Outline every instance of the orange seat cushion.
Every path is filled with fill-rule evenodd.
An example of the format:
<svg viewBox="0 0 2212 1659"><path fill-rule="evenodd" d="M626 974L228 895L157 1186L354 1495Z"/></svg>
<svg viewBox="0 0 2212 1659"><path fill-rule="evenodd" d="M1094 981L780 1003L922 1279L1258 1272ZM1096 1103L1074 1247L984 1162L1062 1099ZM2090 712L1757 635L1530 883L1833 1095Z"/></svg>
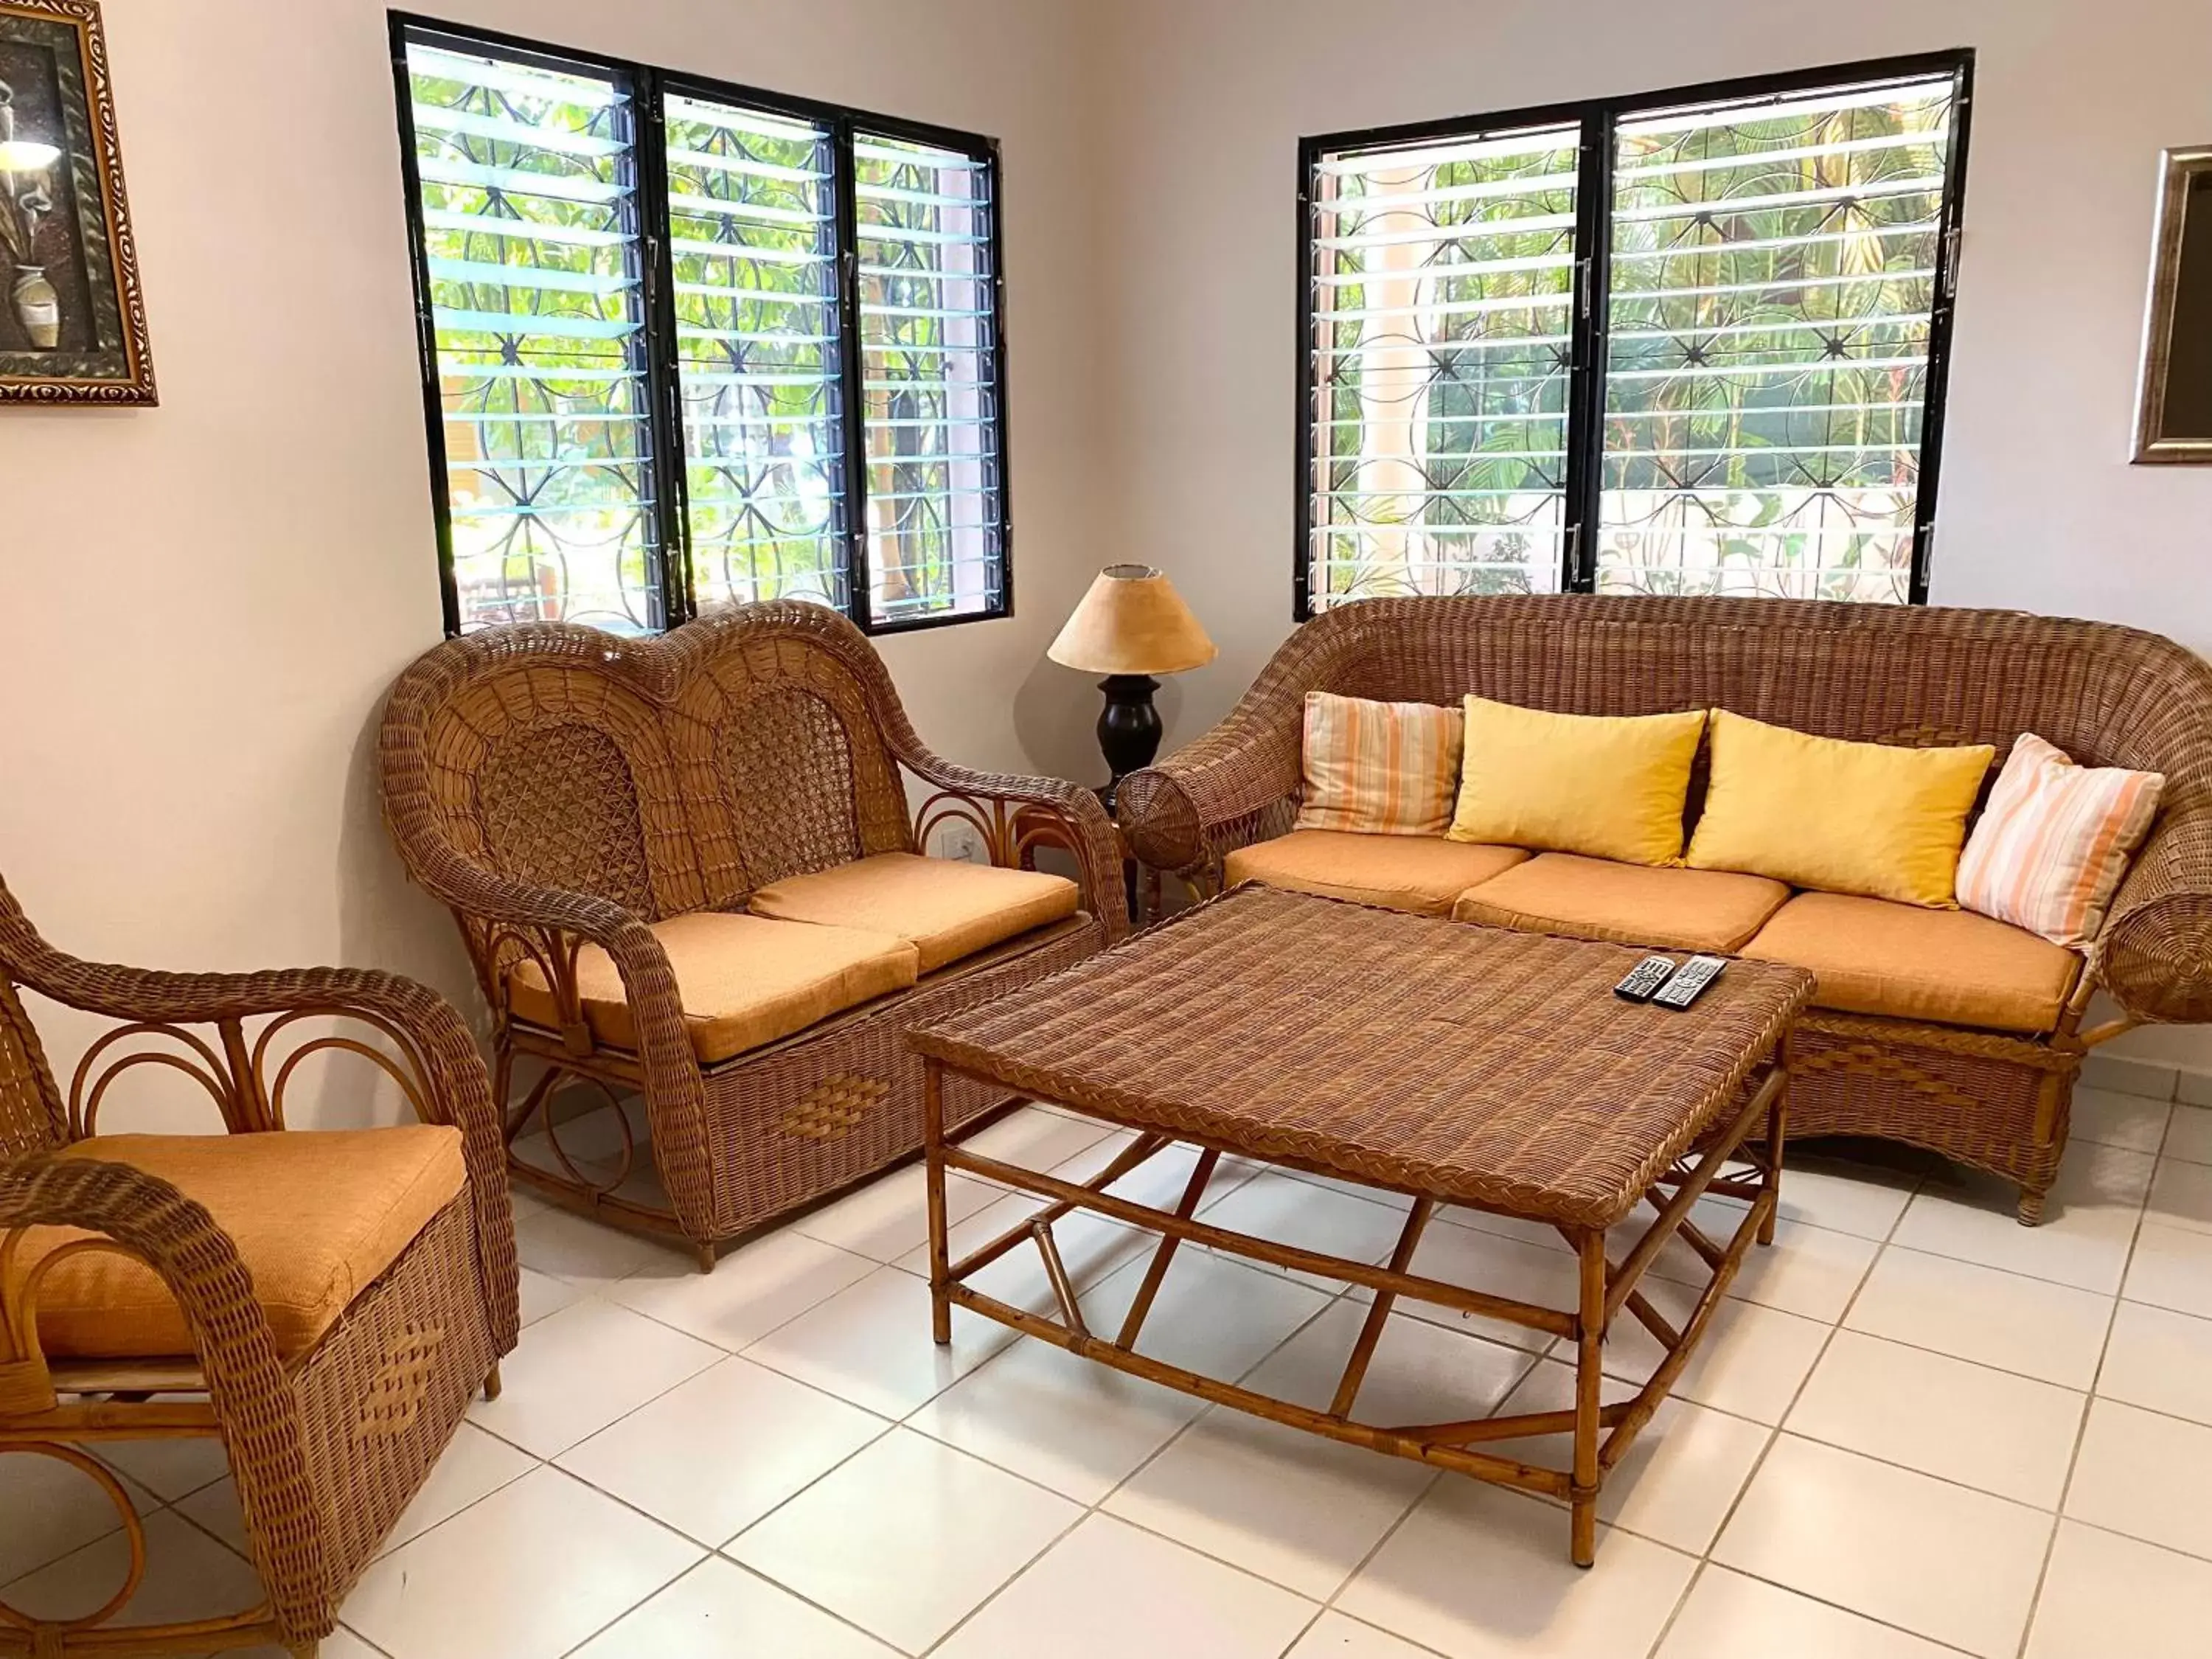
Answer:
<svg viewBox="0 0 2212 1659"><path fill-rule="evenodd" d="M720 1061L778 1040L871 999L912 987L918 977L917 954L910 942L888 934L719 912L695 912L651 925L668 958L695 1054L702 1063ZM622 981L611 957L598 946L587 945L578 954L576 972L582 1015L596 1041L615 1048L633 1050L638 1040ZM526 959L509 975L510 1007L515 1017L553 1030L561 1025L556 1003L539 964Z"/></svg>
<svg viewBox="0 0 2212 1659"><path fill-rule="evenodd" d="M1629 864L1559 853L1546 852L1462 894L1451 911L1455 920L1583 939L1718 954L1735 953L1789 898L1790 890L1780 882L1754 875Z"/></svg>
<svg viewBox="0 0 2212 1659"><path fill-rule="evenodd" d="M1254 879L1272 886L1424 915L1449 915L1459 894L1527 860L1529 854L1517 848L1450 842L1440 836L1370 834L1304 830L1230 852L1224 861L1227 885Z"/></svg>
<svg viewBox="0 0 2212 1659"><path fill-rule="evenodd" d="M927 973L1013 937L1075 915L1081 896L1077 884L1059 875L889 852L771 884L755 891L747 906L754 915L883 933L911 942L920 953L920 972Z"/></svg>
<svg viewBox="0 0 2212 1659"><path fill-rule="evenodd" d="M1814 1005L1835 1010L2035 1034L2054 1028L2082 966L2081 956L2021 928L1966 911L1932 909L1897 902L1809 891L1784 905L1740 954L1803 967L1818 978Z"/></svg>
<svg viewBox="0 0 2212 1659"><path fill-rule="evenodd" d="M278 1132L233 1135L112 1135L72 1144L59 1157L124 1164L168 1182L203 1206L230 1238L247 1271L282 1358L301 1357L468 1183L461 1135L453 1127L413 1125L368 1131ZM148 1358L189 1355L195 1350L181 1310L159 1276L142 1261L100 1248L59 1261L38 1286L35 1304L40 1344L49 1358ZM36 1265L69 1242L101 1237L71 1227L31 1228L9 1274L11 1299Z"/></svg>

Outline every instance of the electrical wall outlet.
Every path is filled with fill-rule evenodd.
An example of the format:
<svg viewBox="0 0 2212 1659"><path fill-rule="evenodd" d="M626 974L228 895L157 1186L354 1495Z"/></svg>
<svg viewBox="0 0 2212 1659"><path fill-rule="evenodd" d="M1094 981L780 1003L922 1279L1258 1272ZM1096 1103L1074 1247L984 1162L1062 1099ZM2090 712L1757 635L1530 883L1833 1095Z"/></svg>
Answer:
<svg viewBox="0 0 2212 1659"><path fill-rule="evenodd" d="M945 825L941 833L940 844L944 855L951 859L976 864L987 864L988 860L981 837L974 826L963 822L956 821Z"/></svg>

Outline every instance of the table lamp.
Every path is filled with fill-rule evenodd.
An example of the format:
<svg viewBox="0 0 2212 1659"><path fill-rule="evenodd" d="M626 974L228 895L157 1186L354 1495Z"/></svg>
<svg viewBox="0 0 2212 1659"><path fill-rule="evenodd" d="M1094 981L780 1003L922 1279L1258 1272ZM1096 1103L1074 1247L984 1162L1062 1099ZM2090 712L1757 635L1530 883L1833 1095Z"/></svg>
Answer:
<svg viewBox="0 0 2212 1659"><path fill-rule="evenodd" d="M1102 570L1048 651L1051 659L1066 666L1106 676L1099 684L1106 702L1096 730L1111 778L1100 797L1111 812L1115 792L1122 777L1151 763L1158 751L1163 727L1152 700L1158 685L1155 675L1182 672L1212 662L1218 650L1165 575L1156 568L1119 562Z"/></svg>

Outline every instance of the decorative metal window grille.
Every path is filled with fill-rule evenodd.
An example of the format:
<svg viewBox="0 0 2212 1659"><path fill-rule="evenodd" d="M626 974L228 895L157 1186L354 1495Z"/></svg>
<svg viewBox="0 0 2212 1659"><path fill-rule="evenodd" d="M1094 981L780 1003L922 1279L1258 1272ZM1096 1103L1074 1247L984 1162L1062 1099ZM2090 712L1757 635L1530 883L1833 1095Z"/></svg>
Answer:
<svg viewBox="0 0 2212 1659"><path fill-rule="evenodd" d="M939 147L863 135L856 149L860 337L866 360L864 440L868 476L871 609L880 617L991 614L1003 607L1004 520L996 376L998 337L993 172L986 161Z"/></svg>
<svg viewBox="0 0 2212 1659"><path fill-rule="evenodd" d="M1970 55L1963 52L1423 128L1306 141L1297 614L1380 594L1548 591L1755 594L1902 602L1925 599L1960 199Z"/></svg>
<svg viewBox="0 0 2212 1659"><path fill-rule="evenodd" d="M850 592L833 133L818 124L790 121L705 100L671 95L665 106L670 240L686 477L692 596L696 604L799 596L847 610Z"/></svg>
<svg viewBox="0 0 2212 1659"><path fill-rule="evenodd" d="M393 46L416 271L448 633L506 621L563 619L629 633L659 630L714 603L790 596L831 605L874 632L1006 614L1010 608L995 146L991 141L395 16Z"/></svg>
<svg viewBox="0 0 2212 1659"><path fill-rule="evenodd" d="M416 43L409 50L423 262L434 354L453 597L464 623L552 614L628 631L660 627L664 612L646 371L632 93L620 79L495 59L454 46Z"/></svg>

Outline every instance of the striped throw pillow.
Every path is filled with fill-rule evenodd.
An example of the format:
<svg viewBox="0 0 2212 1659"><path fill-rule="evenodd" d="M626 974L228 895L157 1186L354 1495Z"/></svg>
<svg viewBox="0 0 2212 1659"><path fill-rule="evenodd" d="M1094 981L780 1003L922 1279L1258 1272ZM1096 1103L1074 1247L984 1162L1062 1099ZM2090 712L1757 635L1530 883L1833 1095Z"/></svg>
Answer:
<svg viewBox="0 0 2212 1659"><path fill-rule="evenodd" d="M1441 836L1450 822L1461 769L1463 716L1459 709L1420 703L1380 702L1310 691L1304 702L1303 753L1304 797L1294 828L1382 834Z"/></svg>
<svg viewBox="0 0 2212 1659"><path fill-rule="evenodd" d="M2093 941L2133 854L2149 829L2166 781L2161 774L2123 769L2082 768L2056 746L2027 732L2018 739L1965 847L1958 866L1956 897L1963 907L2026 928L2062 945L2083 949Z"/></svg>

